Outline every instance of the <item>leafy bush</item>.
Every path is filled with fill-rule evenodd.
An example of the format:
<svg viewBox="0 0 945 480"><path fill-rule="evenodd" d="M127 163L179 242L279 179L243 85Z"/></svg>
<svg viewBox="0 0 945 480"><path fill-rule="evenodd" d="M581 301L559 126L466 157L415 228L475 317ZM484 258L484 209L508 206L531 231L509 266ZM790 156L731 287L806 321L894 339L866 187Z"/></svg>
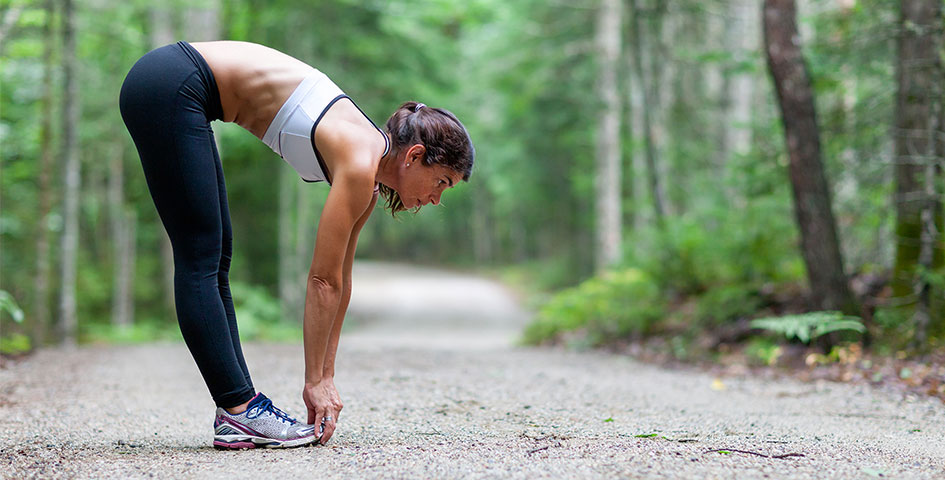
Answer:
<svg viewBox="0 0 945 480"><path fill-rule="evenodd" d="M301 341L302 335L302 326L300 322L283 319L279 300L270 295L265 287L239 282L232 282L231 286L241 339L245 341L259 340L272 341Z"/></svg>
<svg viewBox="0 0 945 480"><path fill-rule="evenodd" d="M657 229L646 230L629 239L627 252L637 252L636 256L628 258L628 265L638 266L649 273L664 290L685 294L697 294L721 285L750 285L765 282L791 282L804 280L803 263L795 244L796 228L791 221L790 205L775 198L765 197L754 199L740 211L711 205L678 218L667 219L664 232Z"/></svg>
<svg viewBox="0 0 945 480"><path fill-rule="evenodd" d="M4 336L0 336L0 354L18 354L28 352L31 348L31 343L28 337L19 333L14 333ZM16 323L22 323L24 319L24 315L23 311L18 305L12 295L6 291L0 289L0 322L2 322L4 313L8 314Z"/></svg>
<svg viewBox="0 0 945 480"><path fill-rule="evenodd" d="M81 340L90 343L123 344L135 344L159 341L182 341L182 336L176 322L171 323L148 321L143 321L125 326L118 326L110 324L100 324L90 323L83 326Z"/></svg>
<svg viewBox="0 0 945 480"><path fill-rule="evenodd" d="M827 333L838 331L855 331L863 334L865 328L858 317L845 315L840 312L818 312L780 317L771 317L753 320L751 327L784 334L788 339L795 338L806 344L811 340Z"/></svg>
<svg viewBox="0 0 945 480"><path fill-rule="evenodd" d="M757 337L749 340L745 348L745 354L751 363L760 365L771 366L775 364L783 351L782 347L770 339L761 337Z"/></svg>
<svg viewBox="0 0 945 480"><path fill-rule="evenodd" d="M499 274L503 282L526 294L537 295L572 286L581 278L575 278L574 266L569 258L562 256L544 259L527 261L513 265L502 267Z"/></svg>
<svg viewBox="0 0 945 480"><path fill-rule="evenodd" d="M30 351L31 347L30 339L26 335L20 334L13 334L8 336L0 337L0 354L13 355L24 353Z"/></svg>
<svg viewBox="0 0 945 480"><path fill-rule="evenodd" d="M698 301L697 314L700 321L704 324L711 326L719 325L740 317L745 317L754 313L761 307L762 301L757 291L748 285L724 286L710 290L700 297Z"/></svg>
<svg viewBox="0 0 945 480"><path fill-rule="evenodd" d="M664 316L666 308L658 286L644 271L634 268L629 268L618 271L609 272L562 291L552 297L540 310L535 321L525 329L523 341L533 345L557 337L563 333L584 329L590 343L595 344L611 339L646 334L653 325Z"/></svg>
<svg viewBox="0 0 945 480"><path fill-rule="evenodd" d="M301 323L283 320L281 316L279 301L268 293L265 287L234 281L231 285L241 341L296 341L302 338ZM182 337L177 322L168 323L157 321L141 321L132 325L121 327L108 324L89 323L83 326L82 341L91 343L132 344L159 341L181 341Z"/></svg>

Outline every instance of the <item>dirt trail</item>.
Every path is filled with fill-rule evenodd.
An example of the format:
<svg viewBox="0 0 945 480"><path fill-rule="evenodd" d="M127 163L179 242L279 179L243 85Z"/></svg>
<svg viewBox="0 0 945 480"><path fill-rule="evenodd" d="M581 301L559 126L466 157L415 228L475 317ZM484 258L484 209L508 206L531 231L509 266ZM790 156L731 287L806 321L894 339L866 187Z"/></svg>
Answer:
<svg viewBox="0 0 945 480"><path fill-rule="evenodd" d="M571 353L553 349L513 347L512 341L528 317L503 287L478 277L397 265L359 264L356 272L355 295L339 352L336 382L345 405L336 435L327 446L296 449L222 452L211 449L213 404L183 343L45 351L0 372L0 478L41 478L264 478L298 476L327 478L945 478L945 406L939 400L907 397L860 386L742 378L715 379L699 372L666 370L603 353ZM302 346L251 344L244 350L257 387L294 415L301 415Z"/></svg>

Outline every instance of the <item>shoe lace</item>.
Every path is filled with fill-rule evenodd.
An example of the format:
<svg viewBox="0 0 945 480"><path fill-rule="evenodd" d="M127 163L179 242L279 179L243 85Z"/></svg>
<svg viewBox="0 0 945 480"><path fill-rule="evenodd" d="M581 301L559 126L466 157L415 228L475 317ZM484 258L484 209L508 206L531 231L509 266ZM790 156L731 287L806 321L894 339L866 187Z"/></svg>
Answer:
<svg viewBox="0 0 945 480"><path fill-rule="evenodd" d="M253 407L250 412L247 412L247 418L256 418L266 411L270 412L280 420L286 423L295 424L297 421L278 408L273 405L271 399L266 398Z"/></svg>

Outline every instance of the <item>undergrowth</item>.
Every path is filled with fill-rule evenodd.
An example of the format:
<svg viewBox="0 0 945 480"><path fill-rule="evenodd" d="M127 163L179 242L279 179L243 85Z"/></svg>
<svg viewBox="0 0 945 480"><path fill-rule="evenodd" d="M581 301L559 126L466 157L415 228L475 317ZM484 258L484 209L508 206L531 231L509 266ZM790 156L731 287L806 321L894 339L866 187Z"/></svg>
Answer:
<svg viewBox="0 0 945 480"><path fill-rule="evenodd" d="M858 343L880 355L908 351L916 330L907 311L882 305L890 304L883 271L869 264L854 279L855 291L864 307L860 318L829 312L810 312L803 263L796 249L794 228L787 222L753 229L751 208L737 215L709 212L710 222L678 219L667 225L665 231L645 231L628 240L636 253L611 270L554 292L533 287L535 318L522 334L521 343L530 345L553 344L588 347L619 345L660 337L667 341L649 343L662 345L668 354L677 359L709 359L737 348L754 364L766 365L775 364L785 348L792 345L805 346L826 355L834 345ZM932 350L942 347L943 341L933 329L927 342Z"/></svg>

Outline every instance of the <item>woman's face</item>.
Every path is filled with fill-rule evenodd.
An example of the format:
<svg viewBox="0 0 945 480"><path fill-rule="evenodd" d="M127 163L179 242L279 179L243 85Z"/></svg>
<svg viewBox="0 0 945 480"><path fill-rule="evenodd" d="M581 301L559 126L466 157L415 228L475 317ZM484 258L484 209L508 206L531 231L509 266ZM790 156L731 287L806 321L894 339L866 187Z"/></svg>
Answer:
<svg viewBox="0 0 945 480"><path fill-rule="evenodd" d="M405 207L409 209L430 204L438 205L442 194L445 190L454 186L462 180L462 174L450 168L437 164L429 166L423 164L422 159L425 148L421 145L415 145L406 152L405 157L401 164L401 178L400 187L397 191Z"/></svg>

